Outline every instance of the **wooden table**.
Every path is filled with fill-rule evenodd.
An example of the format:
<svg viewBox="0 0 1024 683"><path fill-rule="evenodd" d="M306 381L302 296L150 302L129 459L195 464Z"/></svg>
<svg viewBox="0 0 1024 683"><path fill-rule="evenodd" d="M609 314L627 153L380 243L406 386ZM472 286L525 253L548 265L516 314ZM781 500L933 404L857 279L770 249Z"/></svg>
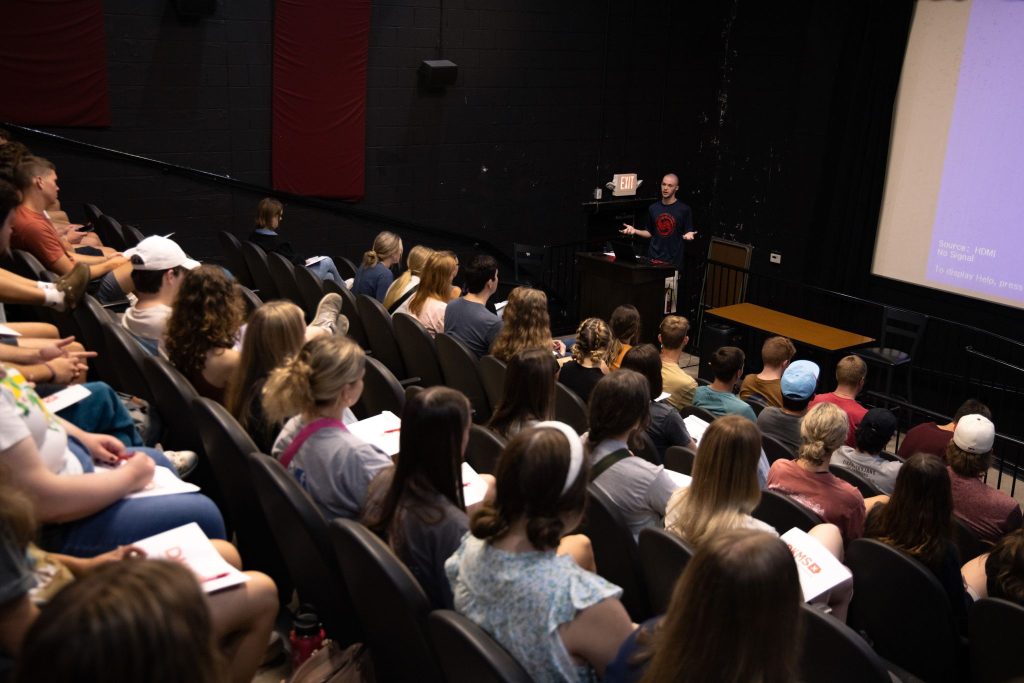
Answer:
<svg viewBox="0 0 1024 683"><path fill-rule="evenodd" d="M727 320L755 329L789 338L794 341L829 352L835 352L863 345L875 341L871 338L790 315L749 303L741 303L728 306L710 309L706 313L715 317Z"/></svg>

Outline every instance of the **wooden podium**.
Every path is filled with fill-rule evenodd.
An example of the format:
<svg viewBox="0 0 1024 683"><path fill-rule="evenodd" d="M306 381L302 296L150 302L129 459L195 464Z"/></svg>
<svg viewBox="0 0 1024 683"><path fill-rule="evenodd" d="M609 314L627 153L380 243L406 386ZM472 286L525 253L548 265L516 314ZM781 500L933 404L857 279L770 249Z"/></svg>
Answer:
<svg viewBox="0 0 1024 683"><path fill-rule="evenodd" d="M638 309L642 322L641 341L656 343L658 327L664 315L665 279L673 275L675 268L670 265L655 265L639 263L619 263L613 258L600 253L577 253L576 266L580 274L579 313L581 320L590 317L598 317L608 321L615 307L630 304Z"/></svg>

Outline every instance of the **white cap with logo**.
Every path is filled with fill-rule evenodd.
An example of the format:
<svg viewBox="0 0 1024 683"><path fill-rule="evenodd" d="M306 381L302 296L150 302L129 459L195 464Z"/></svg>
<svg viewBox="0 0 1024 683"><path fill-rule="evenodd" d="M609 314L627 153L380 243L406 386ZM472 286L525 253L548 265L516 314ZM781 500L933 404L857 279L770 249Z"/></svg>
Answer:
<svg viewBox="0 0 1024 683"><path fill-rule="evenodd" d="M124 255L132 261L133 268L137 270L152 271L166 270L177 267L182 267L189 270L196 268L201 264L187 256L181 247L167 236L150 236L139 242L136 246L124 251Z"/></svg>

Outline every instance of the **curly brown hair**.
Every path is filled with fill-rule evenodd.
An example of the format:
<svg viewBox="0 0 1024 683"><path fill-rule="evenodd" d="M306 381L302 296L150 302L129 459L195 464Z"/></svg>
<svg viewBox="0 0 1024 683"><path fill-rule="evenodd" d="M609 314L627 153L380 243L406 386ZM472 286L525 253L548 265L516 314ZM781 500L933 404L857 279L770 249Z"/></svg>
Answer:
<svg viewBox="0 0 1024 683"><path fill-rule="evenodd" d="M547 306L547 297L542 291L526 287L516 287L510 294L503 316L504 326L491 346L491 355L504 362L508 363L515 354L526 349L540 348L551 349L551 340L550 319Z"/></svg>
<svg viewBox="0 0 1024 683"><path fill-rule="evenodd" d="M231 348L235 341L235 337L244 319L244 303L236 283L227 276L221 267L209 265L203 265L187 273L181 284L167 322L164 342L168 358L175 367L187 377L191 378L201 373L205 367L207 353L214 348Z"/></svg>

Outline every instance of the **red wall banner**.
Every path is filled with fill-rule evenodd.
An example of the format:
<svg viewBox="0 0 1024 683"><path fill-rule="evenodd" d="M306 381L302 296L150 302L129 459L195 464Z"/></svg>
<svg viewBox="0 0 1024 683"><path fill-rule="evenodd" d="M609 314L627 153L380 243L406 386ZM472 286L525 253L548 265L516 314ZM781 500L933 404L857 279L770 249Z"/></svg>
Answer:
<svg viewBox="0 0 1024 683"><path fill-rule="evenodd" d="M0 7L0 87L3 91L0 101L0 120L29 125L76 126L109 126L111 122L107 72L107 59L102 0L5 0Z"/></svg>
<svg viewBox="0 0 1024 683"><path fill-rule="evenodd" d="M277 0L275 7L272 120L272 175L274 188L299 194L359 200L364 194L366 83L370 22L370 0Z"/></svg>

